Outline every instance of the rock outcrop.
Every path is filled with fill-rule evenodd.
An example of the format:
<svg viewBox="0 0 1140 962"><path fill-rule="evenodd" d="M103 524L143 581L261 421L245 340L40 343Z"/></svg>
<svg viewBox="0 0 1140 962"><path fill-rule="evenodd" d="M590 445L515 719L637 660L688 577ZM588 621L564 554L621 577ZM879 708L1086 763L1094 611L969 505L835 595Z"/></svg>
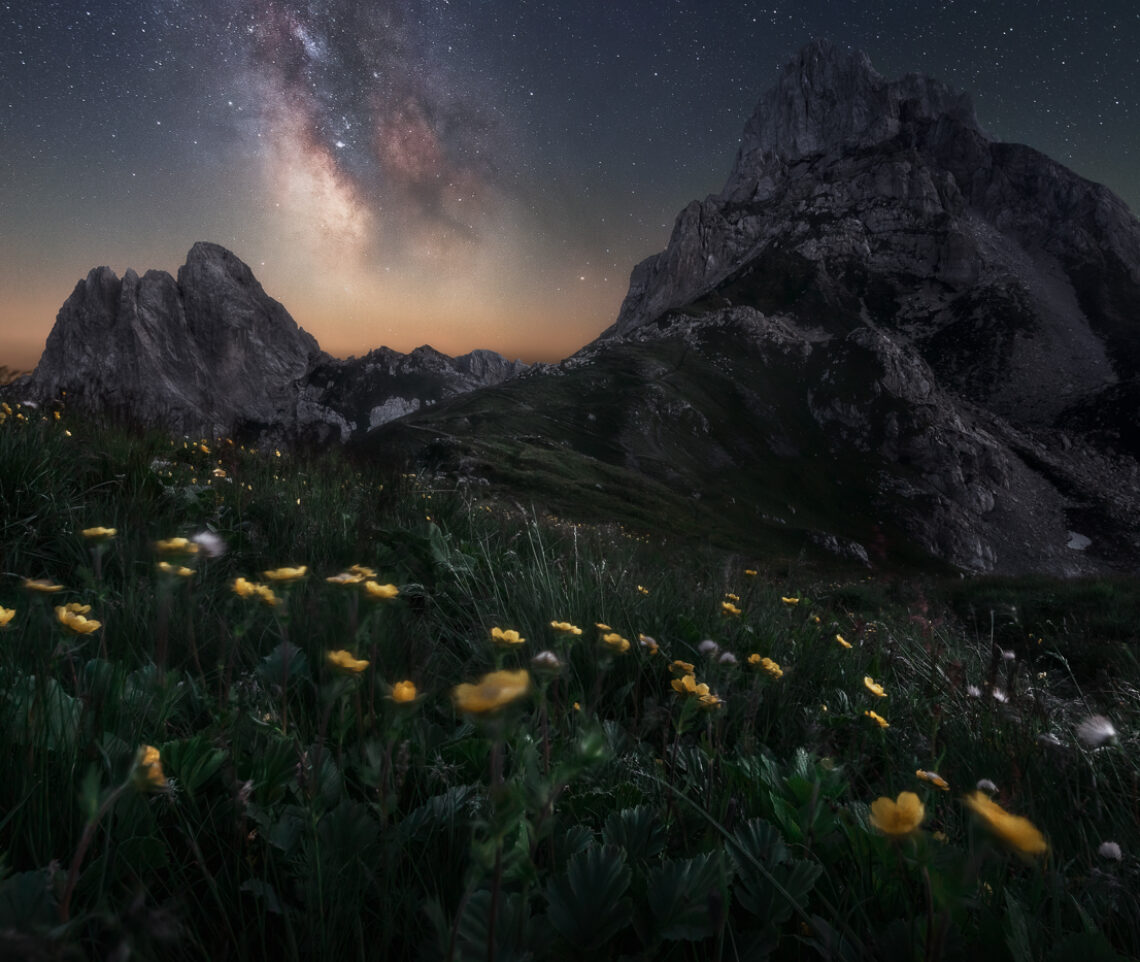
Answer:
<svg viewBox="0 0 1140 962"><path fill-rule="evenodd" d="M315 442L345 441L355 432L461 392L501 382L527 368L487 350L452 359L426 346L405 355L382 347L361 359L337 360L321 351L315 339L299 327L281 304L267 295L246 264L217 244L196 243L176 279L163 271L149 271L141 277L129 269L121 280L107 266L94 269L77 286L60 311L36 370L20 387L21 395L46 401L67 394L68 404L190 434L210 435L245 433L284 443L302 439Z"/></svg>

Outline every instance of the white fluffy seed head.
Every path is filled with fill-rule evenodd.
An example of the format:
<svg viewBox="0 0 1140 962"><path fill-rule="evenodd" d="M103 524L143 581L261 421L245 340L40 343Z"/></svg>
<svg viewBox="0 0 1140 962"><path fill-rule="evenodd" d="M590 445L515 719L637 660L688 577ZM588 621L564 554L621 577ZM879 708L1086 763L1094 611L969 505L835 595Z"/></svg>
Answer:
<svg viewBox="0 0 1140 962"><path fill-rule="evenodd" d="M732 653L727 651L720 654L717 659L718 663L732 665L737 664L737 657Z"/></svg>
<svg viewBox="0 0 1140 962"><path fill-rule="evenodd" d="M985 791L991 794L997 794L998 789L995 783L991 780L987 778L983 778L977 782L976 787L978 790Z"/></svg>
<svg viewBox="0 0 1140 962"><path fill-rule="evenodd" d="M712 656L718 651L719 647L716 642L710 639L705 639L698 644L698 651L703 655L708 656Z"/></svg>
<svg viewBox="0 0 1140 962"><path fill-rule="evenodd" d="M1096 748L1115 738L1117 734L1113 725L1107 717L1100 715L1092 715L1082 721L1077 729L1077 734L1080 740L1087 746L1091 748Z"/></svg>
<svg viewBox="0 0 1140 962"><path fill-rule="evenodd" d="M1105 841L1098 847L1098 854L1107 859L1118 861L1122 860L1122 850L1118 843L1111 841Z"/></svg>

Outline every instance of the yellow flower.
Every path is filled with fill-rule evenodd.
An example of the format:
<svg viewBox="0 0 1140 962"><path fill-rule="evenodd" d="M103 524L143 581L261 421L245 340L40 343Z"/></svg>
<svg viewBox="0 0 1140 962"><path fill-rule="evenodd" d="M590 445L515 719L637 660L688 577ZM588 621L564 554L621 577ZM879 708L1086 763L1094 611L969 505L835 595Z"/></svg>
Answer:
<svg viewBox="0 0 1140 962"><path fill-rule="evenodd" d="M582 629L573 625L568 622L551 621L550 624L553 629L559 632L578 636L582 634Z"/></svg>
<svg viewBox="0 0 1140 962"><path fill-rule="evenodd" d="M264 571L263 576L269 581L284 583L291 583L302 579L305 575L307 571L307 566L301 566L297 567L283 567L276 569Z"/></svg>
<svg viewBox="0 0 1140 962"><path fill-rule="evenodd" d="M730 592L725 594L725 598L729 601L735 603L740 601L740 596Z"/></svg>
<svg viewBox="0 0 1140 962"><path fill-rule="evenodd" d="M517 630L511 629L505 631L495 626L491 631L491 636L494 643L506 647L510 647L524 644L526 639L521 636Z"/></svg>
<svg viewBox="0 0 1140 962"><path fill-rule="evenodd" d="M701 707L707 709L712 709L724 706L724 703L717 695L710 692L710 693L698 697L698 702Z"/></svg>
<svg viewBox="0 0 1140 962"><path fill-rule="evenodd" d="M56 606L55 610L57 618L61 625L78 634L89 634L99 629L102 625L98 620L85 618L85 613L90 610L90 606L80 606L73 603L67 606Z"/></svg>
<svg viewBox="0 0 1140 962"><path fill-rule="evenodd" d="M979 816L987 828L997 837L1011 847L1024 854L1037 855L1047 851L1048 846L1041 832L1026 818L1009 813L987 796L984 792L978 791L964 797L964 802L973 812Z"/></svg>
<svg viewBox="0 0 1140 962"><path fill-rule="evenodd" d="M606 624L598 622L600 623L595 623L596 628L603 632L611 632L613 629Z"/></svg>
<svg viewBox="0 0 1140 962"><path fill-rule="evenodd" d="M184 537L177 537L173 538L161 540L155 542L155 547L158 552L162 554L183 554L190 555L198 553L199 549L199 545Z"/></svg>
<svg viewBox="0 0 1140 962"><path fill-rule="evenodd" d="M369 567L355 564L348 569L352 574L360 575L368 579L375 579L377 576L377 572Z"/></svg>
<svg viewBox="0 0 1140 962"><path fill-rule="evenodd" d="M232 590L241 597L248 598L255 596L259 586L243 577L237 577L232 585Z"/></svg>
<svg viewBox="0 0 1140 962"><path fill-rule="evenodd" d="M693 664L679 660L674 660L669 667L672 672L676 674L690 674L694 672L695 668Z"/></svg>
<svg viewBox="0 0 1140 962"><path fill-rule="evenodd" d="M744 575L750 577L756 577L758 573L756 569L744 569Z"/></svg>
<svg viewBox="0 0 1140 962"><path fill-rule="evenodd" d="M740 616L742 612L740 608L736 606L729 601L723 601L721 604L723 613L732 616Z"/></svg>
<svg viewBox="0 0 1140 962"><path fill-rule="evenodd" d="M880 684L875 683L870 676L864 676L864 685L871 693L879 697L887 697L887 694Z"/></svg>
<svg viewBox="0 0 1140 962"><path fill-rule="evenodd" d="M194 575L194 570L184 566L178 566L170 564L164 561L157 562L157 568L161 573L179 576L179 577L188 578Z"/></svg>
<svg viewBox="0 0 1140 962"><path fill-rule="evenodd" d="M883 729L890 727L889 723L882 717L873 711L868 710L863 712L865 716L870 718L878 724Z"/></svg>
<svg viewBox="0 0 1140 962"><path fill-rule="evenodd" d="M391 696L393 701L400 704L407 703L414 701L417 695L417 690L415 684L411 680L398 682L393 686Z"/></svg>
<svg viewBox="0 0 1140 962"><path fill-rule="evenodd" d="M637 590L640 594L645 595L649 595L649 589L648 589L641 585L637 585Z"/></svg>
<svg viewBox="0 0 1140 962"><path fill-rule="evenodd" d="M164 791L169 789L169 784L163 771L159 750L152 745L143 745L137 752L134 770L132 776L132 780L136 788L141 791Z"/></svg>
<svg viewBox="0 0 1140 962"><path fill-rule="evenodd" d="M102 541L112 539L117 533L117 529L113 528L99 527L94 527L81 530L81 533L84 538L95 541Z"/></svg>
<svg viewBox="0 0 1140 962"><path fill-rule="evenodd" d="M358 674L368 667L369 660L357 659L347 650L329 651L326 656L326 661L334 670L348 674Z"/></svg>
<svg viewBox="0 0 1140 962"><path fill-rule="evenodd" d="M768 657L759 658L759 664L762 669L774 678L778 679L783 676L783 671L780 665Z"/></svg>
<svg viewBox="0 0 1140 962"><path fill-rule="evenodd" d="M211 473L213 477L223 479L227 477L227 473L224 469L219 466L214 468Z"/></svg>
<svg viewBox="0 0 1140 962"><path fill-rule="evenodd" d="M923 820L925 812L923 804L915 793L903 791L899 794L895 802L887 797L881 797L872 803L870 819L872 825L885 834L893 836L907 835L916 830Z"/></svg>
<svg viewBox="0 0 1140 962"><path fill-rule="evenodd" d="M0 627L6 627L16 614L16 609L7 609L0 605Z"/></svg>
<svg viewBox="0 0 1140 962"><path fill-rule="evenodd" d="M780 600L786 605L790 607L793 607L799 604L801 598L795 597L784 597L782 596Z"/></svg>
<svg viewBox="0 0 1140 962"><path fill-rule="evenodd" d="M841 634L836 634L835 638L838 644L844 648L849 649L853 647L850 643L845 640Z"/></svg>
<svg viewBox="0 0 1140 962"><path fill-rule="evenodd" d="M919 779L930 783L934 785L938 788L944 791L949 791L949 785L943 778L933 771L917 770L916 775Z"/></svg>
<svg viewBox="0 0 1140 962"><path fill-rule="evenodd" d="M639 636L639 643L643 648L647 650L650 655L656 655L659 651L659 646L655 639L642 633Z"/></svg>
<svg viewBox="0 0 1140 962"><path fill-rule="evenodd" d="M608 647L619 653L626 653L630 648L630 641L614 631L603 635L602 640Z"/></svg>
<svg viewBox="0 0 1140 962"><path fill-rule="evenodd" d="M473 714L482 715L495 713L507 705L525 696L530 690L530 676L526 670L501 670L484 675L478 682L460 684L453 689L452 696L455 706L461 711Z"/></svg>
<svg viewBox="0 0 1140 962"><path fill-rule="evenodd" d="M63 586L55 583L47 579L25 579L23 581L23 587L27 590L40 593L54 593L63 590Z"/></svg>
<svg viewBox="0 0 1140 962"><path fill-rule="evenodd" d="M382 585L373 580L366 580L363 585L365 597L370 600L390 600L396 597L399 593L399 589L393 584L386 584Z"/></svg>
<svg viewBox="0 0 1140 962"><path fill-rule="evenodd" d="M686 674L680 678L674 679L671 681L672 686L678 693L686 695L693 695L699 697L709 694L710 690L707 683L697 683L694 674Z"/></svg>

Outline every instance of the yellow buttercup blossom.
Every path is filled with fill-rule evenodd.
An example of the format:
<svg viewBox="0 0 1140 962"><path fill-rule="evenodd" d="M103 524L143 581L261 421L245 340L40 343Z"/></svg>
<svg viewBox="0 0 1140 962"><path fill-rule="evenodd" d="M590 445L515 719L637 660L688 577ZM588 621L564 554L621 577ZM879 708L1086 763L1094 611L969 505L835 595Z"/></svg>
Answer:
<svg viewBox="0 0 1140 962"><path fill-rule="evenodd" d="M782 596L780 600L786 605L790 607L794 607L800 603L800 598L796 597L784 597Z"/></svg>
<svg viewBox="0 0 1140 962"><path fill-rule="evenodd" d="M744 569L744 575L750 577L756 577L758 573L756 569Z"/></svg>
<svg viewBox="0 0 1140 962"><path fill-rule="evenodd" d="M721 605L723 613L730 616L739 616L743 613L741 609L729 601L723 601Z"/></svg>
<svg viewBox="0 0 1140 962"><path fill-rule="evenodd" d="M276 569L263 571L263 576L269 581L284 583L290 583L303 579L307 571L307 566L299 566L297 567L283 567Z"/></svg>
<svg viewBox="0 0 1140 962"><path fill-rule="evenodd" d="M550 626L555 630L562 633L578 636L582 634L582 629L568 622L551 621Z"/></svg>
<svg viewBox="0 0 1140 962"><path fill-rule="evenodd" d="M887 697L887 694L881 685L877 684L870 676L864 676L864 685L870 692L878 697Z"/></svg>
<svg viewBox="0 0 1140 962"><path fill-rule="evenodd" d="M723 707L724 701L715 694L710 692L710 693L698 697L698 703L702 708L711 709Z"/></svg>
<svg viewBox="0 0 1140 962"><path fill-rule="evenodd" d="M257 592L257 584L243 577L237 577L232 584L232 590L241 597L246 598L253 597Z"/></svg>
<svg viewBox="0 0 1140 962"><path fill-rule="evenodd" d="M604 632L611 632L613 629L608 625L604 623L599 622L595 623L595 627Z"/></svg>
<svg viewBox="0 0 1140 962"><path fill-rule="evenodd" d="M358 674L364 671L369 665L369 660L357 659L347 650L337 650L326 653L326 661L334 670L348 674Z"/></svg>
<svg viewBox="0 0 1140 962"><path fill-rule="evenodd" d="M0 627L5 627L14 617L16 613L16 609L7 609L0 605Z"/></svg>
<svg viewBox="0 0 1140 962"><path fill-rule="evenodd" d="M390 600L399 595L399 589L393 584L386 584L382 585L373 580L366 580L363 585L365 597L370 600Z"/></svg>
<svg viewBox="0 0 1140 962"><path fill-rule="evenodd" d="M509 671L503 670L486 674L477 682L460 684L453 689L452 696L455 706L461 711L472 714L483 715L496 713L507 705L526 696L530 689L530 676L526 670Z"/></svg>
<svg viewBox="0 0 1140 962"><path fill-rule="evenodd" d="M740 601L740 597L734 593L729 592L725 594L725 599L731 602L736 603Z"/></svg>
<svg viewBox="0 0 1140 962"><path fill-rule="evenodd" d="M872 825L885 834L892 836L908 835L916 830L923 820L925 812L924 805L915 793L903 791L897 797L896 801L886 797L881 797L871 804L870 820Z"/></svg>
<svg viewBox="0 0 1140 962"><path fill-rule="evenodd" d="M117 529L104 527L95 527L83 529L81 533L84 538L95 541L102 541L112 539L117 533Z"/></svg>
<svg viewBox="0 0 1140 962"><path fill-rule="evenodd" d="M965 804L982 820L988 830L1009 846L1022 853L1032 855L1042 854L1047 851L1048 846L1041 832L1026 818L1009 813L982 791L977 791L964 797Z"/></svg>
<svg viewBox="0 0 1140 962"><path fill-rule="evenodd" d="M169 785L163 770L159 751L156 747L149 745L144 745L137 750L135 766L132 776L132 780L136 788L141 791L164 791L169 789Z"/></svg>
<svg viewBox="0 0 1140 962"><path fill-rule="evenodd" d="M155 542L155 547L158 552L162 554L181 554L190 555L197 554L199 550L199 546L188 538L182 537L176 537L174 538L159 540Z"/></svg>
<svg viewBox="0 0 1140 962"><path fill-rule="evenodd" d="M25 590L40 593L54 593L63 590L63 586L55 583L47 579L25 579L23 581L23 586Z"/></svg>
<svg viewBox="0 0 1140 962"><path fill-rule="evenodd" d="M675 660L668 666L673 673L682 675L687 674L692 674L695 670L694 664L679 660Z"/></svg>
<svg viewBox="0 0 1140 962"><path fill-rule="evenodd" d="M624 653L630 650L630 641L614 631L602 635L602 641L611 649L618 653Z"/></svg>
<svg viewBox="0 0 1140 962"><path fill-rule="evenodd" d="M193 569L183 566L173 565L164 561L159 561L156 566L158 570L162 573L184 578L188 578L196 574Z"/></svg>
<svg viewBox="0 0 1140 962"><path fill-rule="evenodd" d="M99 629L103 625L99 621L85 617L85 612L90 610L90 606L70 606L55 606L55 612L59 623L69 630L79 634L89 634Z"/></svg>
<svg viewBox="0 0 1140 962"><path fill-rule="evenodd" d="M949 791L949 785L943 778L933 771L917 770L916 775L919 779L930 783L934 785L938 788L944 791Z"/></svg>
<svg viewBox="0 0 1140 962"><path fill-rule="evenodd" d="M393 687L391 696L393 701L397 703L408 703L414 701L417 695L417 690L415 684L409 680L397 682Z"/></svg>
<svg viewBox="0 0 1140 962"><path fill-rule="evenodd" d="M356 564L354 564L348 570L353 574L362 576L368 579L374 579L378 576L376 571L369 567Z"/></svg>
<svg viewBox="0 0 1140 962"><path fill-rule="evenodd" d="M491 636L494 643L506 647L512 647L525 643L526 639L522 637L517 630L511 629L505 631L497 627L493 627L491 631Z"/></svg>
<svg viewBox="0 0 1140 962"><path fill-rule="evenodd" d="M674 690L681 694L701 697L709 694L710 690L707 683L697 683L696 678L694 674L687 674L679 678L673 679L671 683Z"/></svg>
<svg viewBox="0 0 1140 962"><path fill-rule="evenodd" d="M836 634L835 639L839 645L846 649L850 649L853 647L850 643L845 640L841 634Z"/></svg>
<svg viewBox="0 0 1140 962"><path fill-rule="evenodd" d="M884 718L873 711L868 710L863 712L865 716L870 718L878 724L883 730L891 726Z"/></svg>
<svg viewBox="0 0 1140 962"><path fill-rule="evenodd" d="M637 591L641 594L646 596L650 594L649 589L641 585L637 585Z"/></svg>
<svg viewBox="0 0 1140 962"><path fill-rule="evenodd" d="M749 663L754 665L758 665L767 673L774 678L778 679L782 677L783 673L781 666L769 657L758 657L750 656Z"/></svg>

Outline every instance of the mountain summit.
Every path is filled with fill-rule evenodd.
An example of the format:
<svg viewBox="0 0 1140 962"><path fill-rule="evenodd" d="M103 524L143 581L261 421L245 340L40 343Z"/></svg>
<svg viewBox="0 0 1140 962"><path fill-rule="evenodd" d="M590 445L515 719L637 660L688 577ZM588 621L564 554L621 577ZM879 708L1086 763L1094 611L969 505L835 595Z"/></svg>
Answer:
<svg viewBox="0 0 1140 962"><path fill-rule="evenodd" d="M175 279L168 272L151 270L140 277L129 268L120 280L109 267L96 267L78 284L61 309L37 367L21 391L39 400L52 400L66 392L69 405L124 415L139 423L156 424L184 433L214 436L240 432L276 440L345 441L353 434L457 393L497 383L527 368L486 350L451 359L425 345L406 355L382 347L360 359L339 360L324 353L279 302L268 296L247 265L225 247L201 241L193 246Z"/></svg>
<svg viewBox="0 0 1140 962"><path fill-rule="evenodd" d="M666 249L637 265L615 325L559 368L529 375L502 394L534 413L529 433L665 488L660 498L689 497L694 516L741 531L775 528L859 557L916 552L974 571L1078 573L1140 564L1140 225L1120 199L1029 147L992 141L981 131L967 96L917 74L888 82L863 54L815 41L790 61L747 123L732 172L722 192L688 205L678 217ZM521 436L517 418L474 396L422 418L454 438L477 424L479 436ZM481 443L467 442L462 463L479 464ZM484 459L488 470L501 472L502 456Z"/></svg>

